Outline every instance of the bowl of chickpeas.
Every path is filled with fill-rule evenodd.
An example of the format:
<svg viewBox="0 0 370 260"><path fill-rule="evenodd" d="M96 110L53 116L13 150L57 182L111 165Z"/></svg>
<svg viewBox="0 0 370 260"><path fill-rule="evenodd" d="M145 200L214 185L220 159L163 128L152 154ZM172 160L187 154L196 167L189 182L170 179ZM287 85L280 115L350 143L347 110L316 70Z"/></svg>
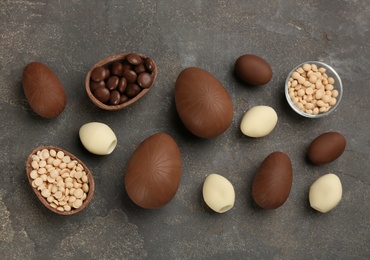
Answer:
<svg viewBox="0 0 370 260"><path fill-rule="evenodd" d="M342 99L343 91L343 87L342 82L337 72L330 66L324 62L316 61L306 61L296 66L288 75L285 84L285 95L289 104L294 111L300 115L309 118L320 118L328 115L336 109Z"/></svg>

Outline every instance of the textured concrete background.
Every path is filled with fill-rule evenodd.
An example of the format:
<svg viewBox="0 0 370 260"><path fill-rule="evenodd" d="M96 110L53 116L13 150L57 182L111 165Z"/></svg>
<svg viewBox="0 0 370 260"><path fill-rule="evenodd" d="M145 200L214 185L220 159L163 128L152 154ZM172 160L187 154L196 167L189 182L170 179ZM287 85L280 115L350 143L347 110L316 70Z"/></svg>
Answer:
<svg viewBox="0 0 370 260"><path fill-rule="evenodd" d="M370 259L370 175L369 171L370 137L370 89L370 2L366 0L324 0L182 1L12 1L0 0L0 146L0 253L2 259L323 259ZM93 172L96 185L94 199L86 209L77 215L63 217L50 212L37 199L26 180L25 161L30 152L39 145L53 145L63 148L81 158ZM130 201L124 189L125 166L139 143L150 135L159 132L168 132L178 143L183 157L183 175L180 187L174 199L161 210L142 210ZM235 111L233 122L227 132L214 139L202 140L193 136L184 128L175 110L173 95L174 82L180 71L189 66L196 66L208 70L220 80L231 95ZM159 75L151 91L139 102L122 111L108 112L95 107L89 100L84 89L85 75L92 65L105 57L124 52L136 52L148 55L158 63ZM345 90L342 102L336 111L327 118L313 120L300 117L292 112L284 99L283 86L288 72L296 65L306 60L320 60L332 65L341 75ZM251 200L251 183L258 167L265 157L273 151L283 151L291 157L294 173L293 186L287 202L279 209L268 211L259 209ZM46 120L35 115L26 101L21 84L22 72L26 64L35 61L43 62L53 70L65 86L67 97L66 110L55 119ZM317 213L308 206L308 189L318 177L330 172L337 173L343 184L343 199L336 209L326 214ZM232 210L224 214L212 213L202 200L201 189L205 177L211 173L219 173L235 184L236 204ZM313 166L305 160L306 149L313 138L329 130L341 132L347 139L346 152L337 160L325 166ZM83 123L98 121L108 124L118 136L118 146L110 156L98 156L88 153L79 142L78 131ZM233 64L238 56L248 53L256 54L269 61L275 74L267 86L252 88L237 81L233 74ZM276 109L279 119L277 126L269 136L259 139L247 138L240 133L239 126L243 114L254 105L269 105Z"/></svg>

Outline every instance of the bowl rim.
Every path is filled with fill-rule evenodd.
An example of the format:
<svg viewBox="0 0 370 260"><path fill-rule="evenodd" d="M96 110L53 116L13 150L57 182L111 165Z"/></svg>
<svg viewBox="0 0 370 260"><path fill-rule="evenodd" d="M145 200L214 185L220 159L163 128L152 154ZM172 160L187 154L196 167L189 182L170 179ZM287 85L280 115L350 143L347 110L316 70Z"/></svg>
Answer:
<svg viewBox="0 0 370 260"><path fill-rule="evenodd" d="M79 158L64 149L54 146L47 145L49 146L40 146L34 149L29 155L26 162L26 172L29 183L32 189L38 198L41 203L47 208L57 214L62 215L72 215L77 213L81 211L88 206L92 199L94 194L95 188L95 184L94 179L90 170ZM31 165L32 160L32 156L36 154L38 151L42 151L44 148L49 150L53 149L57 151L62 151L73 159L75 160L83 166L88 178L89 182L89 190L86 198L81 207L75 209L71 209L71 211L60 211L50 206L49 202L45 199L37 189L32 186L33 179L30 177L30 173L33 169Z"/></svg>
<svg viewBox="0 0 370 260"><path fill-rule="evenodd" d="M320 118L325 117L333 112L338 106L341 101L343 94L343 86L342 81L339 75L334 68L329 65L328 64L321 61L314 61L310 60L312 61L307 61L303 62L296 66L289 72L287 77L285 81L284 90L287 101L291 108L298 114L305 117L310 118ZM332 73L336 79L334 80L339 83L335 85L335 89L339 90L339 95L338 95L336 104L330 108L330 110L326 112L315 115L306 113L298 109L294 104L289 95L288 87L288 83L291 75L294 71L300 67L301 67L305 64L314 64L319 65L324 67Z"/></svg>
<svg viewBox="0 0 370 260"><path fill-rule="evenodd" d="M97 106L102 109L111 111L118 110L122 109L129 106L137 101L147 93L151 89L155 82L157 75L157 65L153 59L151 59L154 64L154 68L151 74L153 77L152 85L148 88L144 88L138 95L133 98L128 100L128 101L118 105L108 105L103 103L96 98L93 94L90 89L90 77L93 69L97 67L104 66L108 65L116 61L125 59L127 55L131 54L134 52L126 52L128 53L123 53L110 56L103 59L94 64L90 69L87 74L85 80L85 88L88 96L93 103ZM134 53L136 54L145 59L150 57L140 53Z"/></svg>

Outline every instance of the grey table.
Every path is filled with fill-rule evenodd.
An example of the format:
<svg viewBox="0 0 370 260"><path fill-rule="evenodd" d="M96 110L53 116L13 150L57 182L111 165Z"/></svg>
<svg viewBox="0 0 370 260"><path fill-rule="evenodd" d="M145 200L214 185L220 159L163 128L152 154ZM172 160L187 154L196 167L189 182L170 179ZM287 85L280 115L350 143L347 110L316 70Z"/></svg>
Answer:
<svg viewBox="0 0 370 260"><path fill-rule="evenodd" d="M0 255L4 259L370 259L370 194L369 190L370 118L369 86L370 50L370 2L366 0L306 1L300 0L204 1L11 1L1 0L0 5L0 142L1 146L0 217ZM48 210L39 202L28 184L25 171L25 162L29 153L39 145L52 145L64 148L84 161L93 172L96 184L94 199L85 210L73 216L63 217ZM134 150L142 140L157 132L166 132L176 140L182 153L183 169L181 184L175 198L161 210L144 210L131 203L124 189L125 168ZM180 71L189 66L200 67L207 70L220 80L231 96L235 111L232 125L224 134L209 140L197 139L184 128L176 112L173 95L175 81ZM104 111L94 106L87 97L84 87L85 75L91 66L105 57L124 52L136 52L146 54L155 60L159 69L158 77L151 91L136 104L117 112ZM314 120L300 117L290 109L284 97L284 82L288 72L296 65L306 60L321 60L333 66L341 76L344 86L343 100L337 110L326 118ZM67 106L62 114L51 120L42 119L34 113L26 101L21 84L22 70L31 61L40 61L50 67L61 80L67 92ZM286 203L278 209L270 211L259 209L251 200L251 184L257 169L265 157L275 151L284 151L292 160L294 175L292 190ZM311 209L308 202L308 188L317 178L329 172L337 173L343 184L343 199L331 213L322 214ZM233 183L236 194L235 208L224 214L213 213L203 202L201 190L204 179L210 173L220 173ZM324 166L313 166L306 161L306 149L313 138L326 131L340 131L347 139L347 148L338 160ZM110 156L97 156L86 151L79 140L78 131L82 124L93 121L106 122L115 132L119 140L115 150ZM271 64L274 73L272 81L265 86L252 88L241 83L233 75L233 65L237 57L248 52L260 56ZM243 136L238 128L245 111L256 105L269 105L277 111L280 120L273 132L264 138L254 139Z"/></svg>

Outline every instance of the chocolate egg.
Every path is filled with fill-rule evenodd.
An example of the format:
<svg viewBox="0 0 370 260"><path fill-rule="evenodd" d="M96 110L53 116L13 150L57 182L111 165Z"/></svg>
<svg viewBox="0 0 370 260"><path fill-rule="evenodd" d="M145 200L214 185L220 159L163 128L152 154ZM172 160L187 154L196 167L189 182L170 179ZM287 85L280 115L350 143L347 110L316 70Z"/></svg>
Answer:
<svg viewBox="0 0 370 260"><path fill-rule="evenodd" d="M275 209L279 207L284 204L288 197L291 189L292 183L292 167L291 162L289 158L285 153L281 152L274 152L269 155L262 163L257 173L254 178L252 188L252 195L254 200L259 207L266 209Z"/></svg>
<svg viewBox="0 0 370 260"><path fill-rule="evenodd" d="M128 164L125 176L125 185L128 195L134 203L143 208L151 209L163 207L174 197L178 189L180 183L182 172L182 163L180 151L177 144L170 135L163 133L157 133L147 138L138 146Z"/></svg>
<svg viewBox="0 0 370 260"><path fill-rule="evenodd" d="M56 75L45 65L41 63L37 62L33 62L28 64L25 68L23 72L23 79L22 77L23 88L26 98L31 107L36 113L42 117L50 119L59 115L65 109L66 103L66 94L64 88L62 84Z"/></svg>
<svg viewBox="0 0 370 260"><path fill-rule="evenodd" d="M255 55L248 54L239 57L235 63L235 72L239 79L247 84L255 86L267 84L272 78L272 70L268 62L261 58Z"/></svg>
<svg viewBox="0 0 370 260"><path fill-rule="evenodd" d="M323 134L322 134L314 139L311 143L308 150L308 157L311 162L318 165L329 163L336 159L344 152L346 144L346 140L344 136L337 132L328 132Z"/></svg>
<svg viewBox="0 0 370 260"><path fill-rule="evenodd" d="M219 135L228 129L232 121L233 115L233 106L229 95L226 90L218 80L209 72L199 68L191 67L182 71L177 78L175 85L175 100L177 112L186 128L195 135L202 138L210 138Z"/></svg>

